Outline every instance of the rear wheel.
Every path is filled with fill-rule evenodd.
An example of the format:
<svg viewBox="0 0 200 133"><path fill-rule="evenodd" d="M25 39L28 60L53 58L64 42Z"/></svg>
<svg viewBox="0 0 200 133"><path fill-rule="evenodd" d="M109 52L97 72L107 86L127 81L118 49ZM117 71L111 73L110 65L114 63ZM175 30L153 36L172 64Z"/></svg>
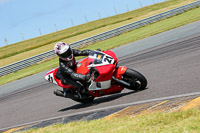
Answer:
<svg viewBox="0 0 200 133"><path fill-rule="evenodd" d="M147 81L145 77L140 73L134 70L127 68L126 72L123 74L123 76L122 80L124 80L124 81L129 83L131 85L129 86L124 86L125 88L133 90L143 90L145 89L147 85Z"/></svg>

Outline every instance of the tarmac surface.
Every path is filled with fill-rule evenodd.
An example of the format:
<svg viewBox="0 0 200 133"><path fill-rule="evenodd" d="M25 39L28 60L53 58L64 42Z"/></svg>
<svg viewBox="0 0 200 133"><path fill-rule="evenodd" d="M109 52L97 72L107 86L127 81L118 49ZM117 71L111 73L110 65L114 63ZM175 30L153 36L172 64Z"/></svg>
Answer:
<svg viewBox="0 0 200 133"><path fill-rule="evenodd" d="M8 129L3 131L3 133L10 133L16 131L25 131L29 129L36 128L40 128L53 125L56 123L67 123L73 121L87 121L97 119L102 119L109 120L114 118L127 116L131 117L135 117L140 115L144 115L155 112L163 112L168 113L176 111L183 111L189 109L196 108L200 108L200 94L186 94L189 96L183 96L167 97L160 99L154 99L147 101L131 103L128 105L120 105L114 108L110 108L92 111L93 110L80 114L82 113L71 115L67 115L59 117L41 121L36 122L23 125L14 128Z"/></svg>
<svg viewBox="0 0 200 133"><path fill-rule="evenodd" d="M8 84L7 89L12 87L18 89L11 90L7 92L2 92L0 96L0 130L3 129L26 123L30 123L35 121L39 121L45 119L55 118L61 116L78 113L79 115L90 110L96 110L107 107L112 107L114 113L117 105L159 98L185 94L189 93L200 92L200 32L192 32L196 30L195 26L200 24L200 21L189 25L194 28L192 28L188 31L187 35L182 38L167 40L161 38L161 34L152 37L141 41L148 42L155 45L149 47L148 43L141 45L138 51L133 51L136 50L130 46L136 45L139 46L140 41L126 45L130 45L128 52L125 48L127 46L122 46L121 52L119 48L112 50L118 53L117 54L120 60L119 65L124 65L136 70L144 74L148 81L148 89L138 92L127 90L122 91L122 93L103 97L97 98L90 104L80 104L69 99L54 96L53 91L60 88L53 84L43 81L45 72L33 76L37 77L37 83L33 78L29 77L25 79ZM186 28L182 27L177 29L178 31L174 30L162 34L163 35L167 34L166 37L172 36L170 34L177 33L179 30L181 35L186 33L181 32L181 28L185 31L185 29L189 29L187 24ZM16 85L20 82L24 87L19 87ZM6 89L6 85L4 85L0 88ZM161 42L158 46L157 40ZM124 51L125 49L126 56L124 56ZM22 81L27 81L26 84Z"/></svg>

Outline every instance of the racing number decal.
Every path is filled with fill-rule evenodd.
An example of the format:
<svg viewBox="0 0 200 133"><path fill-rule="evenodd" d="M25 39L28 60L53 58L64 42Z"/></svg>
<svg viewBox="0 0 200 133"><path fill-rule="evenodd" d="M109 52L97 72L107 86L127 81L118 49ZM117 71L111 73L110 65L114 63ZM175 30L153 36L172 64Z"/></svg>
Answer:
<svg viewBox="0 0 200 133"><path fill-rule="evenodd" d="M45 76L45 80L51 83L57 84L57 82L54 78L54 77L53 73L49 73Z"/></svg>
<svg viewBox="0 0 200 133"><path fill-rule="evenodd" d="M112 62L113 58L108 56L107 55L104 59L104 61L109 63L110 65Z"/></svg>
<svg viewBox="0 0 200 133"><path fill-rule="evenodd" d="M48 81L52 83L53 83L53 79L49 74L48 76Z"/></svg>

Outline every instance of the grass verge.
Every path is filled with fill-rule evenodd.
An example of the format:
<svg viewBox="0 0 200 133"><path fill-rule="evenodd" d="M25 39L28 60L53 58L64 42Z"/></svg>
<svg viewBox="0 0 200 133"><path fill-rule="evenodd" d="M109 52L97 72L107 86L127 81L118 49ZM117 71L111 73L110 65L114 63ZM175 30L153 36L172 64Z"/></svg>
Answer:
<svg viewBox="0 0 200 133"><path fill-rule="evenodd" d="M141 19L160 13L189 3L196 1L197 0L171 0L164 2L142 8L110 17L91 22L66 29L53 33L35 38L10 45L3 47L0 48L0 67L10 64L15 62L47 51L52 49L55 42L60 41L65 41L69 43L75 42L103 32L119 27L123 25L128 24Z"/></svg>
<svg viewBox="0 0 200 133"><path fill-rule="evenodd" d="M200 8L195 8L195 9L188 11L182 14L180 14L171 18L166 19L156 23L152 24L146 26L121 35L95 44L89 46L82 49L95 49L100 48L103 50L105 50L120 46L143 38L147 37L178 27L200 20ZM58 66L58 59L56 58L53 59L39 64L34 65L24 69L11 74L0 77L0 85L28 76L46 70L53 68L57 66Z"/></svg>
<svg viewBox="0 0 200 133"><path fill-rule="evenodd" d="M160 133L160 132L165 133L172 133L176 132L177 133L187 132L192 133L196 133L200 132L200 109L196 108L195 109L191 109L186 111L181 111L169 113L157 112L155 112L148 114L136 116L132 116L120 117L109 120L101 119L89 121L81 121L71 122L67 124L58 124L38 129L31 129L24 132L22 133L50 133L48 132L55 133L91 133L89 132L96 133L141 133L145 132Z"/></svg>

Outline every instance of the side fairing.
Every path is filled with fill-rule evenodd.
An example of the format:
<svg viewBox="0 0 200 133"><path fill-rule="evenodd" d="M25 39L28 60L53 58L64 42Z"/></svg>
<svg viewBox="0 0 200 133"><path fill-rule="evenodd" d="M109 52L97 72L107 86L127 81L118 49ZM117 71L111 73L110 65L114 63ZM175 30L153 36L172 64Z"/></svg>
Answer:
<svg viewBox="0 0 200 133"><path fill-rule="evenodd" d="M56 80L54 78L54 70L56 69L53 70L49 72L45 75L45 80L51 83L57 84Z"/></svg>
<svg viewBox="0 0 200 133"><path fill-rule="evenodd" d="M91 81L91 85L89 87L89 91L94 90L98 90L109 89L111 86L111 80L107 80L109 81L97 82Z"/></svg>

